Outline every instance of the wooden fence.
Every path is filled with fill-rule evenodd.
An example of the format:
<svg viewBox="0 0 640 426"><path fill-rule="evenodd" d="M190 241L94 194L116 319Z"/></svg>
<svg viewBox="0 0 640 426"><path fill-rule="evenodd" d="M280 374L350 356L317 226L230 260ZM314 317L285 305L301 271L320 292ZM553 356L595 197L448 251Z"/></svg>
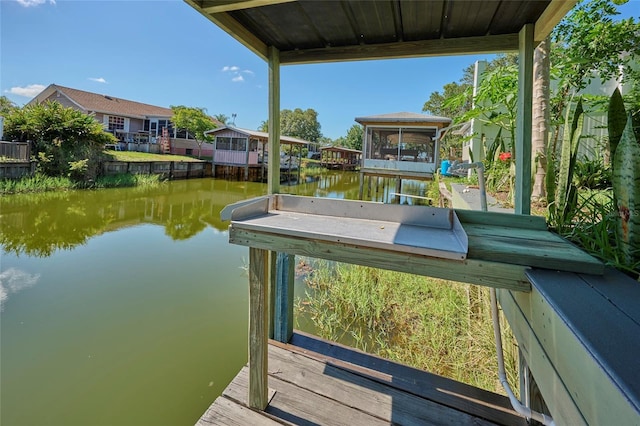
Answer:
<svg viewBox="0 0 640 426"><path fill-rule="evenodd" d="M0 157L3 157L16 160L28 161L30 156L30 144L27 142L16 142L0 141Z"/></svg>

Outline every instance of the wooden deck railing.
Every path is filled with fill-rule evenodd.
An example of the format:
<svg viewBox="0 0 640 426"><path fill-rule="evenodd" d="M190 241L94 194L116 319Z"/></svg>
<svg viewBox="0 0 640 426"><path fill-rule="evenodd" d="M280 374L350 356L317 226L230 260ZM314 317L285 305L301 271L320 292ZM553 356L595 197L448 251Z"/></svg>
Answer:
<svg viewBox="0 0 640 426"><path fill-rule="evenodd" d="M27 142L14 142L0 141L0 157L18 160L28 161L30 157L30 144Z"/></svg>

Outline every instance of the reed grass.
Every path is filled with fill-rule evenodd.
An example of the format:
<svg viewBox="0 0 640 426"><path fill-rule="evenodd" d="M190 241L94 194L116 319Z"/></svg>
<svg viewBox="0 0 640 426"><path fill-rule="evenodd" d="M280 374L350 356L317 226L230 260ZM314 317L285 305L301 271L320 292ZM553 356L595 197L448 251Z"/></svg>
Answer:
<svg viewBox="0 0 640 426"><path fill-rule="evenodd" d="M25 177L18 179L0 179L0 194L6 194L27 193L38 192L57 191L75 189L79 186L77 183L66 177L53 177L38 173L37 173L32 176Z"/></svg>
<svg viewBox="0 0 640 426"><path fill-rule="evenodd" d="M504 393L498 381L496 356L490 310L488 289L470 285L366 267L321 261L310 261L315 269L306 277L307 290L305 296L297 300L297 310L311 320L316 329L312 331L324 338L341 342L395 361L495 392ZM502 324L506 368L513 389L517 389L517 346L504 317Z"/></svg>

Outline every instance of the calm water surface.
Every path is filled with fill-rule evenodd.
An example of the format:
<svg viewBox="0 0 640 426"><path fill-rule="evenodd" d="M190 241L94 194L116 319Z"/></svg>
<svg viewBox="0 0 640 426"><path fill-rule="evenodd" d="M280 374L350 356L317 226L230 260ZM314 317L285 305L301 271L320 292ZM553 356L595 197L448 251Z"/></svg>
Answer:
<svg viewBox="0 0 640 426"><path fill-rule="evenodd" d="M265 184L206 179L168 182L156 189L122 189L8 196L0 199L0 409L1 425L192 425L247 361L248 287L244 268L248 258L248 248L228 244L227 224L220 221L219 212L227 204L267 193ZM328 173L315 180L281 188L281 192L302 195L356 199L358 194L358 173ZM409 184L403 191L423 195L424 186ZM388 191L381 190L378 198L389 197ZM306 322L298 326L314 332ZM297 293L305 290L297 283Z"/></svg>

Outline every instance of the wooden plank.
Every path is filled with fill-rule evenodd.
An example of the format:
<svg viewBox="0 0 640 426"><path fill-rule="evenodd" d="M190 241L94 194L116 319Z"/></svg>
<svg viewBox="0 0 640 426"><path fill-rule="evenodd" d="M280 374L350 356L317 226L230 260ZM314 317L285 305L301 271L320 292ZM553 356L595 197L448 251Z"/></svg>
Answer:
<svg viewBox="0 0 640 426"><path fill-rule="evenodd" d="M427 57L450 55L490 53L500 53L518 50L518 34L507 34L505 35L496 35L447 39L438 39L407 42L381 43L373 45L357 45L309 49L300 49L281 52L281 64L320 63L342 61L358 60Z"/></svg>
<svg viewBox="0 0 640 426"><path fill-rule="evenodd" d="M531 153L532 119L533 73L533 24L526 24L519 33L519 55L518 59L519 69L516 125L515 158L516 173L515 182L515 214L529 215L531 211L531 170L532 166Z"/></svg>
<svg viewBox="0 0 640 426"><path fill-rule="evenodd" d="M294 296L295 264L295 256L283 253L277 253L275 299L274 322L274 339L281 342L288 342L293 333L293 318Z"/></svg>
<svg viewBox="0 0 640 426"><path fill-rule="evenodd" d="M522 265L526 266L596 274L602 274L605 266L600 262L569 242L546 231L523 231L521 236L521 230L515 229L511 230L511 235L505 234L510 230L506 229L501 230L497 229L492 234L491 229L481 229L470 225L466 225L469 237L469 258L477 259L494 260L498 259L502 262ZM536 238L536 233L541 234L540 238Z"/></svg>
<svg viewBox="0 0 640 426"><path fill-rule="evenodd" d="M547 396L546 402L550 410L556 424L578 426L587 424L561 377L555 369L544 346L533 330L531 323L531 305L528 301L529 297L516 301L515 293L504 290L498 290L497 295L501 307L517 340L519 348L536 380L541 393ZM551 346L547 345L547 349L554 350Z"/></svg>
<svg viewBox="0 0 640 426"><path fill-rule="evenodd" d="M220 395L197 422L196 426L222 425L227 426L244 426L248 425L265 426L274 426L282 424L235 401L229 399Z"/></svg>
<svg viewBox="0 0 640 426"><path fill-rule="evenodd" d="M213 4L201 8L204 12L213 14L218 13L251 8L279 4L295 1L297 0L213 0Z"/></svg>
<svg viewBox="0 0 640 426"><path fill-rule="evenodd" d="M248 401L251 408L264 409L268 402L267 374L268 352L268 310L267 303L268 251L251 247L249 257L249 305L250 309L249 332L249 356L250 380Z"/></svg>
<svg viewBox="0 0 640 426"><path fill-rule="evenodd" d="M494 226L500 226L506 228L517 228L537 230L549 230L544 217L527 215L518 215L496 212L489 212L460 209L455 209L456 214L463 225L467 224L474 224Z"/></svg>
<svg viewBox="0 0 640 426"><path fill-rule="evenodd" d="M638 354L640 350L640 324L634 321L576 274L543 270L533 270L528 273L533 285L533 291L530 298L532 329L546 348L550 359L586 420L590 424L608 424L614 419L619 424L640 424L640 371L638 367ZM640 298L640 289L635 282L636 291L632 299L637 303ZM516 295L515 300L520 302L521 297ZM618 279L628 278L623 276Z"/></svg>
<svg viewBox="0 0 640 426"><path fill-rule="evenodd" d="M268 163L268 194L275 194L279 192L280 176L280 139L281 135L280 122L280 52L273 46L269 46L268 51L269 84L268 101L269 127L268 131L269 135L268 150L270 160Z"/></svg>
<svg viewBox="0 0 640 426"><path fill-rule="evenodd" d="M429 257L408 253L404 253L368 248L364 248L354 245L316 240L312 241L299 238L294 239L289 237L274 234L238 229L232 226L229 230L229 243L273 250L287 253L367 266L468 283L500 288L506 288L518 291L530 291L530 285L526 279L524 272L527 268L521 265L514 265L483 260L467 259L462 262Z"/></svg>
<svg viewBox="0 0 640 426"><path fill-rule="evenodd" d="M440 423L485 425L494 424L471 415L399 390L387 385L367 378L359 374L355 374L345 369L285 350L271 345L270 350L270 371L277 372L275 376L310 392L338 401L342 404L389 422L400 424L435 424Z"/></svg>
<svg viewBox="0 0 640 426"><path fill-rule="evenodd" d="M605 299L636 323L640 325L640 305L638 302L640 299L640 287L637 281L635 281L622 273L612 268L607 268L602 276L583 274L579 276Z"/></svg>
<svg viewBox="0 0 640 426"><path fill-rule="evenodd" d="M553 29L565 16L574 6L577 2L577 0L552 0L543 13L538 19L535 24L534 37L534 42L536 45L546 38L550 34Z"/></svg>
<svg viewBox="0 0 640 426"><path fill-rule="evenodd" d="M222 13L212 14L208 13L201 8L199 0L183 0L209 20L229 34L231 36L264 60L268 60L268 50L267 45L227 13Z"/></svg>
<svg viewBox="0 0 640 426"><path fill-rule="evenodd" d="M322 360L328 364L362 376L398 390L409 393L421 398L432 401L499 424L522 425L526 424L525 420L514 412L507 398L503 396L421 370L416 369L375 356L334 342L330 342L296 330L290 344L280 346L291 352L296 352L313 358Z"/></svg>
<svg viewBox="0 0 640 426"><path fill-rule="evenodd" d="M280 379L281 374L277 371L272 371L270 377L270 385L276 392L265 412L275 419L293 424L314 425L312 424L353 426L354 424L369 425L388 425L389 423L361 411L355 410L333 399L328 398L292 384ZM247 368L245 366L223 393L224 396L235 400L242 401L246 394L248 374Z"/></svg>

